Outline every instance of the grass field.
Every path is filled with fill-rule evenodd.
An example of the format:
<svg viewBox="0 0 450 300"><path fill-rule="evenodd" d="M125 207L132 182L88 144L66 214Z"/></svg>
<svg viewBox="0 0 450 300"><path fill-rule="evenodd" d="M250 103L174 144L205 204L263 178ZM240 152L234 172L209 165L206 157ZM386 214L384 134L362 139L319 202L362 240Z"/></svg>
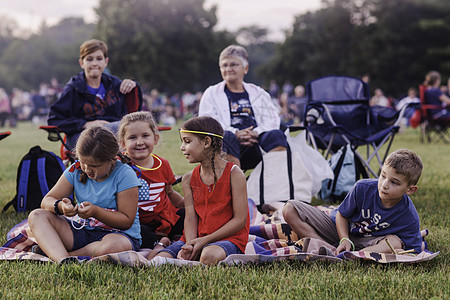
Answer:
<svg viewBox="0 0 450 300"><path fill-rule="evenodd" d="M235 299L250 298L273 299L277 298L320 299L450 299L449 241L450 171L450 145L441 143L419 144L418 132L409 128L405 133L398 135L391 149L408 148L418 153L424 162L424 171L417 191L412 198L421 219L421 229L428 228L431 234L426 238L431 251L441 251L440 255L432 261L413 265L400 264L384 265L368 262L322 263L284 262L258 266L190 268L183 268L170 266L138 269L107 264L99 264L62 266L51 263L47 264L27 262L0 262L0 298L15 299L47 298L52 299L102 299L107 298L130 299L144 298L149 299L179 299L183 298L214 299ZM45 132L30 123L20 123L18 127L11 130L13 134L0 142L0 207L4 206L15 194L17 164L30 147L38 144L44 149L59 153L59 144L47 141ZM162 142L154 152L170 160L174 173L181 174L194 168L188 164L179 150L179 138L176 130L162 133ZM6 234L13 225L26 218L27 214L16 214L11 207L7 212L0 215L0 244L6 242Z"/></svg>

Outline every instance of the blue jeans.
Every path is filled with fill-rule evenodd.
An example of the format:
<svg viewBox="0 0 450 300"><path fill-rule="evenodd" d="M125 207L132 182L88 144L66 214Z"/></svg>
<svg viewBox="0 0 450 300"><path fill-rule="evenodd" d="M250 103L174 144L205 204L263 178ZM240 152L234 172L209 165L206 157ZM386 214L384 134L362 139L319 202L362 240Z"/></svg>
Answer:
<svg viewBox="0 0 450 300"><path fill-rule="evenodd" d="M225 131L225 134L223 140L223 151L239 159L241 163L241 167L243 170L252 169L262 160L262 155L260 150L260 146L265 152L268 152L275 148L279 146L287 147L287 142L285 134L281 130L277 129L266 132L261 133L257 138L258 144L251 146L242 146L236 136L236 135L229 131Z"/></svg>

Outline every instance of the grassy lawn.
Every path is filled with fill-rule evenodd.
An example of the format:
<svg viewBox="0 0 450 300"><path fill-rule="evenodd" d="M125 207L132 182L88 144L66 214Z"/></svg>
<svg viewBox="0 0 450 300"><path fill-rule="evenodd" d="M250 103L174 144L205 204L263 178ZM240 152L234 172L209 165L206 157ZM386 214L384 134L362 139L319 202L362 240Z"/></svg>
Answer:
<svg viewBox="0 0 450 300"><path fill-rule="evenodd" d="M424 171L419 184L419 189L412 198L420 216L422 229L429 228L430 234L426 239L431 251L441 251L440 255L432 261L413 265L401 264L384 265L368 262L323 263L283 262L257 266L190 268L168 266L138 269L103 263L86 265L61 266L51 263L47 264L28 262L0 262L0 298L17 299L44 298L54 299L101 298L117 298L121 299L138 298L160 299L187 298L212 299L270 298L325 299L329 298L358 299L448 299L450 295L449 241L450 171L450 145L441 143L420 144L417 130L408 129L405 133L398 135L391 149L409 148L420 155L424 164ZM20 160L30 147L38 144L44 149L59 153L59 144L47 141L45 132L30 123L20 123L18 127L11 130L13 134L0 142L0 207L4 206L15 194L17 166ZM162 141L155 152L170 161L175 174L182 174L194 168L188 164L179 150L179 137L176 129L162 133ZM26 218L27 214L18 214L11 208L0 216L0 244L6 242L6 234L12 226Z"/></svg>

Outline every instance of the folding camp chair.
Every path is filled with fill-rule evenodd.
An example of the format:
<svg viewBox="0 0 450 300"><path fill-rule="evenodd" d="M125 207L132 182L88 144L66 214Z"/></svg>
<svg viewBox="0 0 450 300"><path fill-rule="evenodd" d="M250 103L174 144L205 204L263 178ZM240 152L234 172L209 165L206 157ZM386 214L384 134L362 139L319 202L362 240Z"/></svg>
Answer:
<svg viewBox="0 0 450 300"><path fill-rule="evenodd" d="M48 132L48 140L53 141L61 141L60 155L61 159L69 163L73 163L75 158L73 154L71 153L71 149L68 149L66 142L67 138L64 133L64 132L60 130L57 126L40 126L39 129L42 129ZM142 95L140 91L139 87L135 87L134 89L125 96L125 104L127 109L127 113L135 112L141 109L142 105Z"/></svg>
<svg viewBox="0 0 450 300"><path fill-rule="evenodd" d="M48 140L53 141L61 141L60 156L63 161L67 161L72 164L75 160L75 156L72 152L68 150L68 147L66 143L66 137L63 132L60 131L57 126L40 126L39 129L42 129L48 132ZM158 127L158 130L161 131L169 130L172 128L170 127Z"/></svg>
<svg viewBox="0 0 450 300"><path fill-rule="evenodd" d="M11 133L10 131L5 131L7 132L0 132L0 140L1 140L9 136Z"/></svg>
<svg viewBox="0 0 450 300"><path fill-rule="evenodd" d="M426 142L430 143L434 140L440 140L446 143L450 142L448 129L449 131L450 122L446 121L438 121L431 116L430 110L441 110L444 112L445 110L450 108L444 108L438 105L428 104L426 98L426 91L427 89L425 85L419 85L419 93L421 105L417 112L419 116L420 134L420 142Z"/></svg>
<svg viewBox="0 0 450 300"><path fill-rule="evenodd" d="M48 140L53 141L61 141L60 155L61 159L70 163L74 163L75 157L71 151L67 146L66 142L67 138L63 132L56 126L40 126L39 129L42 129L48 132ZM142 104L142 98L140 95L139 89L136 86L131 92L126 95L125 100L128 113L135 112L141 110ZM171 127L158 127L158 130L162 131L171 129Z"/></svg>
<svg viewBox="0 0 450 300"><path fill-rule="evenodd" d="M327 76L307 82L308 103L305 112L305 124L311 144L317 149L321 149L324 153L325 158L334 153L344 145L350 144L356 155L361 161L369 174L377 178L395 136L399 129L399 123L407 106L398 112L391 108L376 106L369 106L370 95L368 85L358 78L343 76ZM356 150L360 145L368 147L364 156ZM375 157L378 164L377 173L371 163Z"/></svg>

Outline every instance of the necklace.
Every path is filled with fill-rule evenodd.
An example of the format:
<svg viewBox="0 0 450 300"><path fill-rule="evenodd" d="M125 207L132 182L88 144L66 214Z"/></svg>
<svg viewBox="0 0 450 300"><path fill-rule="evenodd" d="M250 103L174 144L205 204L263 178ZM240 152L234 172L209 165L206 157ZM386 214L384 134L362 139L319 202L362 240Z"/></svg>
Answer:
<svg viewBox="0 0 450 300"><path fill-rule="evenodd" d="M153 154L149 154L160 163L159 164L157 167L151 168L147 168L140 166L136 164L135 165L140 169L148 171L151 171L159 169L162 165L162 160L161 162L160 158Z"/></svg>

